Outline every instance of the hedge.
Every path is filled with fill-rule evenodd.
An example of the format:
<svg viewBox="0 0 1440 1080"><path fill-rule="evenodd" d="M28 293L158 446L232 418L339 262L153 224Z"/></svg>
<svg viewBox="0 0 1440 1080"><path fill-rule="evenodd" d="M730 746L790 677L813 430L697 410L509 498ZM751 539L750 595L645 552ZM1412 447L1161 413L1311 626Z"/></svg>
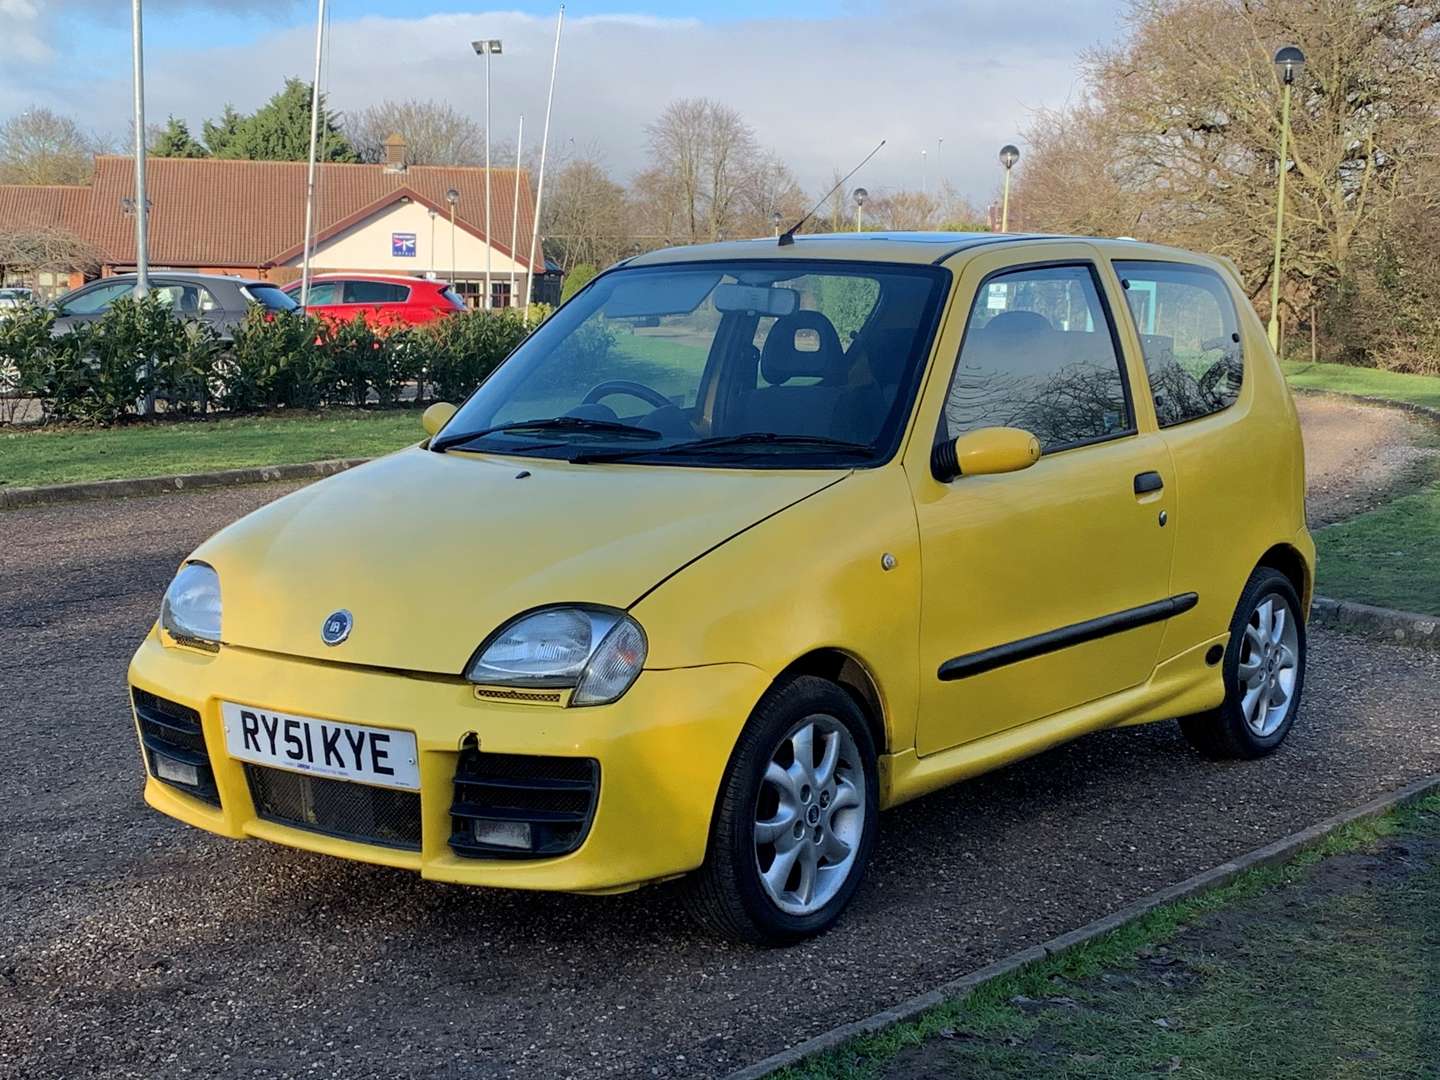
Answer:
<svg viewBox="0 0 1440 1080"><path fill-rule="evenodd" d="M181 415L219 409L234 412L365 404L395 405L407 386L415 386L418 403L428 396L458 402L477 386L529 332L519 310L464 312L420 326L324 320L297 313L275 313L256 307L224 343L207 323L180 319L154 294L141 299L120 299L97 321L55 335L53 309L34 306L17 308L0 323L0 397L39 399L43 419L111 424L139 413L152 390L163 411ZM549 310L536 306L531 322L542 320Z"/></svg>

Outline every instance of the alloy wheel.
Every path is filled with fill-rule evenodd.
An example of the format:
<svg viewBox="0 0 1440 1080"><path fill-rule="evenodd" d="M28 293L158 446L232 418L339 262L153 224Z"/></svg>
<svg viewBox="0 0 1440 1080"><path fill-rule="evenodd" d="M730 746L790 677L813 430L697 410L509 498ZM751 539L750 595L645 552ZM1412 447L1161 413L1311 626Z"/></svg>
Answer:
<svg viewBox="0 0 1440 1080"><path fill-rule="evenodd" d="M818 714L804 718L780 741L766 769L757 800L754 827L755 858L763 890L783 912L801 917L819 911L837 894L853 870L865 826L866 784L865 771L856 742L844 725L831 716Z"/></svg>
<svg viewBox="0 0 1440 1080"><path fill-rule="evenodd" d="M1282 725L1289 711L1297 682L1299 660L1299 638L1296 618L1286 600L1279 593L1266 593L1256 605L1243 630L1237 673L1241 692L1240 708L1250 732L1259 737L1268 737Z"/></svg>

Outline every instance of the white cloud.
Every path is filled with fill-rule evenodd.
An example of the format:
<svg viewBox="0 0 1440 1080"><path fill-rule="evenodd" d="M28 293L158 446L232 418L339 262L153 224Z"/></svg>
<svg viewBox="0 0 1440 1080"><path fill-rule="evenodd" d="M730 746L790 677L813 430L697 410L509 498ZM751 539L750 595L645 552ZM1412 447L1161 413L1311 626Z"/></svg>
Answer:
<svg viewBox="0 0 1440 1080"><path fill-rule="evenodd" d="M23 64L39 64L49 62L54 56L42 33L40 6L33 0L0 0L0 33L6 42L6 51L12 59Z"/></svg>
<svg viewBox="0 0 1440 1080"><path fill-rule="evenodd" d="M995 151L1018 136L1034 107L1057 104L1072 93L1078 50L1115 34L1117 0L1083 0L1055 5L1042 17L1010 0L894 0L867 12L822 19L771 19L719 22L620 14L566 20L552 131L552 150L568 142L600 146L613 170L626 175L644 166L644 126L674 97L707 96L728 102L745 116L765 144L780 153L808 188L820 189L836 168L846 171L884 137L888 145L859 179L873 189L921 183L921 149L928 151L929 182L936 183L937 140L944 138L940 164L947 179L979 201L989 197L998 178ZM335 108L354 110L392 97L436 97L483 116L483 66L467 42L480 35L503 38L506 52L492 62L492 119L497 138L510 138L522 111L532 145L542 124L554 20L510 12L406 18L369 17L333 23L325 85ZM150 49L147 58L148 109L152 116L185 115L194 126L229 102L252 109L277 89L286 75L308 76L313 60L313 32L298 27L272 31L249 43L197 49ZM126 123L124 87L78 78L61 93L60 107L89 111L91 124L123 130ZM29 0L0 0L2 10Z"/></svg>

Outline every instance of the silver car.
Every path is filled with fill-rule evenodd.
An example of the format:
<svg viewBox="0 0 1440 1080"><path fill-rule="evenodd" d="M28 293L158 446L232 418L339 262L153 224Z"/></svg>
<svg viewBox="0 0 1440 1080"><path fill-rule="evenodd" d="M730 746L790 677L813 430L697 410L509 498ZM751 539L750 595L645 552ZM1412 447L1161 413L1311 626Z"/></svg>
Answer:
<svg viewBox="0 0 1440 1080"><path fill-rule="evenodd" d="M273 283L231 276L169 271L150 274L150 289L177 317L203 321L214 327L222 341L231 340L236 325L242 322L251 307L257 305L273 311L290 311L298 309L298 303ZM99 279L60 297L53 303L57 313L53 333L67 333L76 326L98 320L116 301L133 293L137 275L125 274Z"/></svg>

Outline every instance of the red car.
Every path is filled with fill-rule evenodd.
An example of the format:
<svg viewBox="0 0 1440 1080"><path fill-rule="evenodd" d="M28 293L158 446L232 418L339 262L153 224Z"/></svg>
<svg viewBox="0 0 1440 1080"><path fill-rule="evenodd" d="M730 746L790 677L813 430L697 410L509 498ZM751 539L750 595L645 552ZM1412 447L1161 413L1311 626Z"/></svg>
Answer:
<svg viewBox="0 0 1440 1080"><path fill-rule="evenodd" d="M418 278L349 274L327 274L312 277L307 309L310 314L343 321L363 315L370 322L387 323L422 324L465 310L466 305L460 296L445 282ZM285 286L284 291L299 302L302 283L297 280Z"/></svg>

